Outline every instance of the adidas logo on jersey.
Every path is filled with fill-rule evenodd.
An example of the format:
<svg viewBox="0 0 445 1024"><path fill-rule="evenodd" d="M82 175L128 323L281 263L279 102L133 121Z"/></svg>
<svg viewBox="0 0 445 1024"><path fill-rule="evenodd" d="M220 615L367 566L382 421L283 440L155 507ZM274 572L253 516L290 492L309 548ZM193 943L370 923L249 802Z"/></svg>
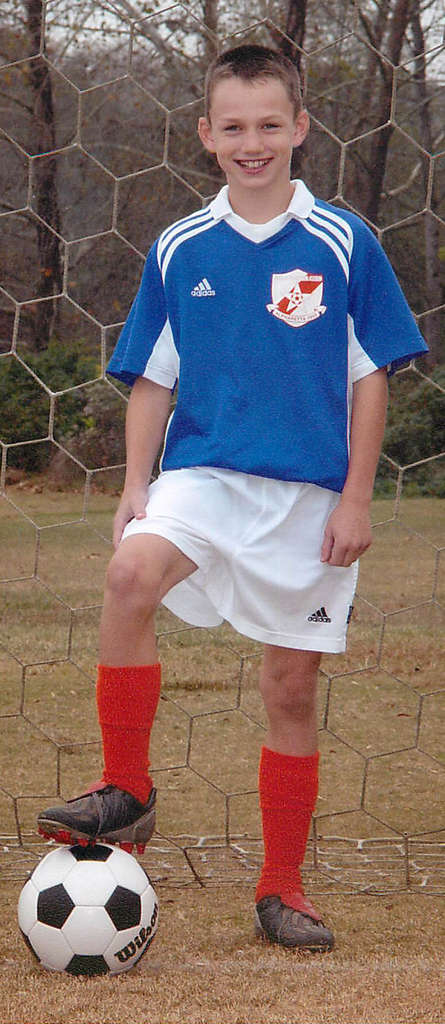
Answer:
<svg viewBox="0 0 445 1024"><path fill-rule="evenodd" d="M215 291L207 279L208 278L204 278L192 289L191 294L192 297L204 297L215 296Z"/></svg>
<svg viewBox="0 0 445 1024"><path fill-rule="evenodd" d="M331 623L331 619L328 615L325 608L323 606L308 617L307 621L311 622L322 623Z"/></svg>

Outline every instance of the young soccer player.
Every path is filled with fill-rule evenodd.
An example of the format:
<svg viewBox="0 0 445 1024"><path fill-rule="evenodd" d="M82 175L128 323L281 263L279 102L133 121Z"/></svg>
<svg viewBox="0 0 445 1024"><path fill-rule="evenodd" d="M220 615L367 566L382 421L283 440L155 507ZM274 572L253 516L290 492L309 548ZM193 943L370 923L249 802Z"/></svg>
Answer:
<svg viewBox="0 0 445 1024"><path fill-rule="evenodd" d="M260 758L259 783L265 857L256 892L256 929L271 941L290 948L330 949L334 937L304 893L300 873L318 786L316 682L322 652L342 652L356 584L358 558L371 544L369 508L384 428L388 370L427 350L388 262L375 237L357 216L315 198L302 181L290 181L291 151L305 140L309 125L294 64L273 50L248 44L222 54L209 68L206 84L207 111L197 126L203 145L215 155L228 183L208 206L168 227L150 250L138 292L109 366L109 372L132 387L127 416L127 475L113 530L116 549L107 576L100 640L97 699L104 749L104 778L85 795L39 815L40 832L62 842L101 839L144 847L154 828L155 791L148 770L149 738L161 688L154 621L160 601L193 625L214 626L226 618L239 632L265 643L260 685L269 724ZM166 430L161 475L148 489L153 466ZM177 387L177 405L169 420L171 393Z"/></svg>

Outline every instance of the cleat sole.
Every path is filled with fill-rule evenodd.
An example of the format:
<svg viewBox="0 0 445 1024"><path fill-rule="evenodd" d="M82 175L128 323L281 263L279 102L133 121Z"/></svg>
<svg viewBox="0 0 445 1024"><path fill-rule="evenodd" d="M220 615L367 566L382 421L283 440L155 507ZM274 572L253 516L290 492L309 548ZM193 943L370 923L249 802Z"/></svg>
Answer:
<svg viewBox="0 0 445 1024"><path fill-rule="evenodd" d="M85 847L89 845L95 845L96 841L94 838L78 835L77 835L75 831L71 832L63 829L57 828L52 829L49 831L41 826L38 827L39 834L45 839L54 841L64 845L79 845Z"/></svg>
<svg viewBox="0 0 445 1024"><path fill-rule="evenodd" d="M37 831L47 840L54 840L58 843L72 845L72 838L70 832L56 827L54 829L50 829L39 826Z"/></svg>

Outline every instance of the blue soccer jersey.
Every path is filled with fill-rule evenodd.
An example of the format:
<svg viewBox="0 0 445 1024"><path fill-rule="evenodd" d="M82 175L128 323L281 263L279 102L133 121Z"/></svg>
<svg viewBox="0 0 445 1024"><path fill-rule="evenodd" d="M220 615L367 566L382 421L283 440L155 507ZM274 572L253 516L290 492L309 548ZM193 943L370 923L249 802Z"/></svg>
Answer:
<svg viewBox="0 0 445 1024"><path fill-rule="evenodd" d="M283 480L309 482L338 492L343 489L348 466L348 441L352 382L380 367L394 369L427 350L385 253L367 226L355 215L314 198L299 181L282 227L259 242L234 229L226 187L208 207L170 226L151 248L146 261L141 284L107 370L130 386L141 375L171 389L178 387L176 406L167 431L162 464L163 470L209 466Z"/></svg>

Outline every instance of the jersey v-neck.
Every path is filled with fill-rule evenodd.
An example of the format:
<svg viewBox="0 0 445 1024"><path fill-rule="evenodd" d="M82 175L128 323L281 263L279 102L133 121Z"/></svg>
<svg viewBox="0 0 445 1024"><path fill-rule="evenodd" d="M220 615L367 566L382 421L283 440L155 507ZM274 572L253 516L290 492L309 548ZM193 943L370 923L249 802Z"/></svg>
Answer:
<svg viewBox="0 0 445 1024"><path fill-rule="evenodd" d="M211 204L211 211L216 220L223 220L230 227L246 239L258 245L279 233L292 219L306 218L311 212L315 199L301 180L292 181L294 190L290 201L287 210L266 222L262 223L252 223L234 212L230 203L228 185L223 187Z"/></svg>
<svg viewBox="0 0 445 1024"><path fill-rule="evenodd" d="M285 225L290 221L291 216L287 211L264 223L253 223L248 221L233 212L233 211L224 218L227 225L250 241L259 244L266 241L274 235L280 232Z"/></svg>

